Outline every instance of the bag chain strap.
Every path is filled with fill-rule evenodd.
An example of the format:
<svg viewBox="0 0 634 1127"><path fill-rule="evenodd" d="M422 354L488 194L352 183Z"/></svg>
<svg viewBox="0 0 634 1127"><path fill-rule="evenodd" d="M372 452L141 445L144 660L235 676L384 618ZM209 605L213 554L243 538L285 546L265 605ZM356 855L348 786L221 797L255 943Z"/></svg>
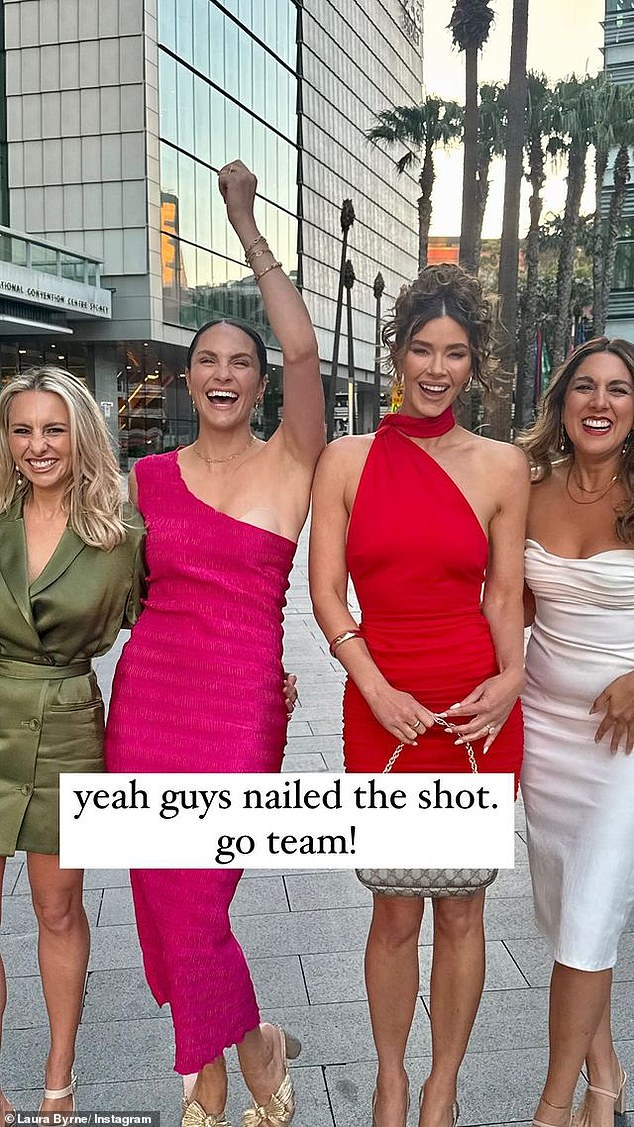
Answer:
<svg viewBox="0 0 634 1127"><path fill-rule="evenodd" d="M405 746L405 743L400 743L396 748L388 760L384 768L382 773L390 773ZM464 746L468 756L472 772L478 774L478 768L473 747L469 740L464 739ZM433 721L449 733L455 733L455 726L450 723L443 717L437 714L432 713Z"/></svg>

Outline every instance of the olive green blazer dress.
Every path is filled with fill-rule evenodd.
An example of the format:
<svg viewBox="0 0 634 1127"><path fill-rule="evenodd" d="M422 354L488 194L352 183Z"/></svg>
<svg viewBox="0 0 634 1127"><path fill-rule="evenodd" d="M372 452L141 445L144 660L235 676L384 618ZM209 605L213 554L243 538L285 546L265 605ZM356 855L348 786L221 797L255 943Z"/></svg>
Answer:
<svg viewBox="0 0 634 1127"><path fill-rule="evenodd" d="M139 513L127 504L123 515L128 532L124 542L109 552L87 546L68 526L51 558L33 584L28 584L26 542L20 502L0 516L0 856L11 855L17 849L52 854L59 853L59 773L75 771L99 771L103 769L104 707L90 659L106 652L113 644L121 627L133 625L140 613L145 573L143 553L144 526Z"/></svg>

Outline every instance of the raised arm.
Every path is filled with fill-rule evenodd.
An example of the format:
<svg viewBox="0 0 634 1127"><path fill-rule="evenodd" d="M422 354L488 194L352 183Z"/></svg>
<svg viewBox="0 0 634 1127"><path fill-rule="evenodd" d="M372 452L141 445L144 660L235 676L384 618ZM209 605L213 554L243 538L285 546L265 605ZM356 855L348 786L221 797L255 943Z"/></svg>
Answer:
<svg viewBox="0 0 634 1127"><path fill-rule="evenodd" d="M330 445L322 455L314 478L309 563L310 590L315 617L329 644L335 642L334 653L357 686L379 723L395 736L395 742L416 743L417 736L433 723L431 715L412 695L392 688L375 663L363 639L358 636L358 625L351 614L347 602L348 573L346 563L345 550L349 511L346 501L346 488L358 465L359 439L344 438ZM420 727L413 727L418 719Z"/></svg>
<svg viewBox="0 0 634 1127"><path fill-rule="evenodd" d="M283 423L280 434L290 453L297 460L313 466L324 444L324 401L316 337L307 309L299 292L286 275L256 224L254 216L254 201L257 184L256 178L240 160L234 160L219 172L219 189L225 202L228 218L245 251L245 257L259 285L268 319L283 353Z"/></svg>

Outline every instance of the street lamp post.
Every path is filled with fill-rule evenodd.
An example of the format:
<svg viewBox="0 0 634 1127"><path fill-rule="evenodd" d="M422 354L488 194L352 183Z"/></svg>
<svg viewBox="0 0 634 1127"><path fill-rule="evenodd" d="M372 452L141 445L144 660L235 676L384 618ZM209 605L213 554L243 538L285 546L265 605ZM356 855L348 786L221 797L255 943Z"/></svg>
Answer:
<svg viewBox="0 0 634 1127"><path fill-rule="evenodd" d="M341 331L341 323L343 303L344 275L349 231L355 221L355 213L351 199L344 199L342 206L340 220L342 235L342 247L337 300L334 335L332 365L326 407L327 441L332 440L334 433L334 425L339 348Z"/></svg>
<svg viewBox="0 0 634 1127"><path fill-rule="evenodd" d="M374 281L373 289L376 302L375 319L375 347L374 380L373 424L373 428L376 432L380 422L381 376L381 302L385 287L385 283L382 275L379 270Z"/></svg>
<svg viewBox="0 0 634 1127"><path fill-rule="evenodd" d="M347 322L348 385L349 421L349 434L355 434L357 430L356 393L354 359L354 344L352 310L352 290L355 280L355 274L351 261L347 260L344 267L343 282L346 292Z"/></svg>

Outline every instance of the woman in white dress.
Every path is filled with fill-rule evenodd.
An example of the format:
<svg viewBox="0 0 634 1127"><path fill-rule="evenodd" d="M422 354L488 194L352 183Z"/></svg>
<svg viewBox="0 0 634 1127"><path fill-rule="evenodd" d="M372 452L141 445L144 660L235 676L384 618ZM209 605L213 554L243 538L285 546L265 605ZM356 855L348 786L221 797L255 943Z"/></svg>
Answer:
<svg viewBox="0 0 634 1127"><path fill-rule="evenodd" d="M634 347L624 341L598 338L577 348L552 380L540 417L521 442L534 467L526 552L526 578L533 631L527 653L527 685L524 700L526 743L521 785L526 809L530 866L538 923L553 946L555 959L550 988L550 1053L547 1077L534 1122L537 1127L613 1127L614 1112L624 1111L626 1076L613 1047L610 1016L611 983L619 939L634 903L634 637ZM590 1081L581 1107L572 1115L574 1091L584 1060Z"/></svg>

